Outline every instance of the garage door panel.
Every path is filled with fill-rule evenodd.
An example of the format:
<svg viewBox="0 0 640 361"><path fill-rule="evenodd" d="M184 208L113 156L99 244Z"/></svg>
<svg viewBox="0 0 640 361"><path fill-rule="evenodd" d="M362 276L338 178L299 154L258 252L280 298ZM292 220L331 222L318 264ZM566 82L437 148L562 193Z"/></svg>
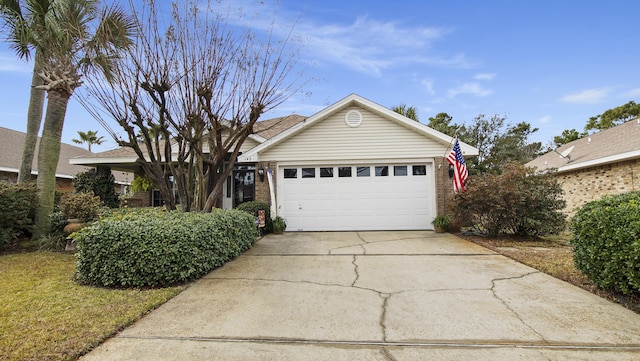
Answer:
<svg viewBox="0 0 640 361"><path fill-rule="evenodd" d="M435 206L433 180L430 164L426 176L413 176L409 170L408 175L394 176L393 164L389 164L389 176L375 176L375 167L370 167L370 177L357 177L356 165L352 169L352 177L338 177L338 167L333 165L333 177L320 178L320 167L316 167L316 178L280 178L281 185L279 189L280 213L287 221L289 230L307 230L311 231L334 230L374 230L431 229L430 221L433 217ZM301 174L301 168L309 168L308 166L286 167L287 168L298 168L298 174Z"/></svg>

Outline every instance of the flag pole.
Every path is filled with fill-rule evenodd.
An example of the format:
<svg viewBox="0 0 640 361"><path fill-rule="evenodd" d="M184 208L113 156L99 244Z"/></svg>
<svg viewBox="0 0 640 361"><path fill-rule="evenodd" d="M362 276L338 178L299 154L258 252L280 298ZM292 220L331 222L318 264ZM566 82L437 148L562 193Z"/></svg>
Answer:
<svg viewBox="0 0 640 361"><path fill-rule="evenodd" d="M445 186L447 179L445 175L444 175L441 170L440 174L441 178L446 178L442 180L443 190L443 203L444 213L447 214L448 212L448 203L449 193L445 191ZM443 156L441 160L440 169L444 165L448 155L451 151L454 143L457 138L458 130L457 128L454 135L450 141ZM449 176L449 167L447 161L446 175Z"/></svg>

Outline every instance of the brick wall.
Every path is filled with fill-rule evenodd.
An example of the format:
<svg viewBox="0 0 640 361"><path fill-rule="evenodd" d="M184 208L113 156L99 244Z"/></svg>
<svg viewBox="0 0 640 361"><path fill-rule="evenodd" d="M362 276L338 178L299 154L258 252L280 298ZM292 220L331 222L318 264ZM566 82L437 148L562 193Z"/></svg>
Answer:
<svg viewBox="0 0 640 361"><path fill-rule="evenodd" d="M564 198L567 203L565 212L569 217L573 216L579 207L589 202L600 198L605 195L612 195L625 193L638 190L639 182L636 178L640 175L640 159L631 160L594 167L582 169L570 172L557 174L557 178L561 185L564 191Z"/></svg>
<svg viewBox="0 0 640 361"><path fill-rule="evenodd" d="M256 164L256 172L255 195L255 200L270 203L270 193L268 180L266 172L266 168L270 168L273 173L274 187L275 190L275 182L277 181L276 166L276 162L264 162ZM265 170L264 181L261 181L258 175L258 171L261 167Z"/></svg>
<svg viewBox="0 0 640 361"><path fill-rule="evenodd" d="M449 214L448 209L451 205L451 198L453 194L453 184L448 174L449 164L444 157L437 157L434 162L436 199L437 214Z"/></svg>

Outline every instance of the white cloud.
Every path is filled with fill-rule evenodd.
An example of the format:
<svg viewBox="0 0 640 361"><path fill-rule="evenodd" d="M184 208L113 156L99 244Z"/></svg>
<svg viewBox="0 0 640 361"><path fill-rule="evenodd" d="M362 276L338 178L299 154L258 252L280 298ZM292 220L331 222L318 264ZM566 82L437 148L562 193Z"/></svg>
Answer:
<svg viewBox="0 0 640 361"><path fill-rule="evenodd" d="M560 100L565 103L584 104L594 104L599 102L605 99L610 93L611 89L607 87L599 88L588 89L581 92L567 95L563 96Z"/></svg>
<svg viewBox="0 0 640 361"><path fill-rule="evenodd" d="M293 28L294 38L300 40L302 48L302 57L312 59L315 65L338 66L376 77L381 76L383 71L390 68L416 64L449 68L469 68L476 65L461 52L446 55L430 50L433 43L444 38L451 30L443 27L411 26L395 21L383 21L366 16L358 16L349 23L338 23L327 20L308 17L305 13L299 14L281 7L266 5L266 1L259 5L239 0L230 5L231 9L241 9L243 16L238 19L228 19L236 25L249 26L256 30L266 32L276 25L286 32L288 24ZM247 16L247 14L260 14L255 17ZM297 19L294 24L291 19Z"/></svg>
<svg viewBox="0 0 640 361"><path fill-rule="evenodd" d="M487 96L493 93L493 91L489 89L483 88L479 83L471 82L462 84L461 86L455 88L449 89L448 94L451 98L456 96L460 94L469 94L481 97Z"/></svg>
<svg viewBox="0 0 640 361"><path fill-rule="evenodd" d="M435 91L433 85L433 80L429 79L430 78L425 78L420 82L423 87L429 95L435 95Z"/></svg>
<svg viewBox="0 0 640 361"><path fill-rule="evenodd" d="M538 119L538 123L545 124L550 123L552 120L552 116L548 115L546 115Z"/></svg>
<svg viewBox="0 0 640 361"><path fill-rule="evenodd" d="M628 97L640 97L640 88L636 88L636 89L629 90L629 91L623 94L623 96Z"/></svg>
<svg viewBox="0 0 640 361"><path fill-rule="evenodd" d="M494 73L479 73L474 76L474 79L479 80L491 80L497 75Z"/></svg>
<svg viewBox="0 0 640 361"><path fill-rule="evenodd" d="M12 57L10 56L0 55L0 72L9 72L28 73L32 72L32 65L29 63L21 60L14 56Z"/></svg>

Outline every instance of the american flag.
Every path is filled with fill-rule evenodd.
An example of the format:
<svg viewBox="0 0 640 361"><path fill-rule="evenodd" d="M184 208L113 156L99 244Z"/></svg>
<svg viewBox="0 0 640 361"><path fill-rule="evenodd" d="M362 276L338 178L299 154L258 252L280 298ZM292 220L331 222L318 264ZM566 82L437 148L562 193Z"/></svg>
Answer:
<svg viewBox="0 0 640 361"><path fill-rule="evenodd" d="M463 156L460 147L458 139L456 137L454 144L450 153L447 158L447 160L452 166L454 170L454 175L453 179L454 191L457 193L466 191L466 182L468 178L468 170Z"/></svg>

